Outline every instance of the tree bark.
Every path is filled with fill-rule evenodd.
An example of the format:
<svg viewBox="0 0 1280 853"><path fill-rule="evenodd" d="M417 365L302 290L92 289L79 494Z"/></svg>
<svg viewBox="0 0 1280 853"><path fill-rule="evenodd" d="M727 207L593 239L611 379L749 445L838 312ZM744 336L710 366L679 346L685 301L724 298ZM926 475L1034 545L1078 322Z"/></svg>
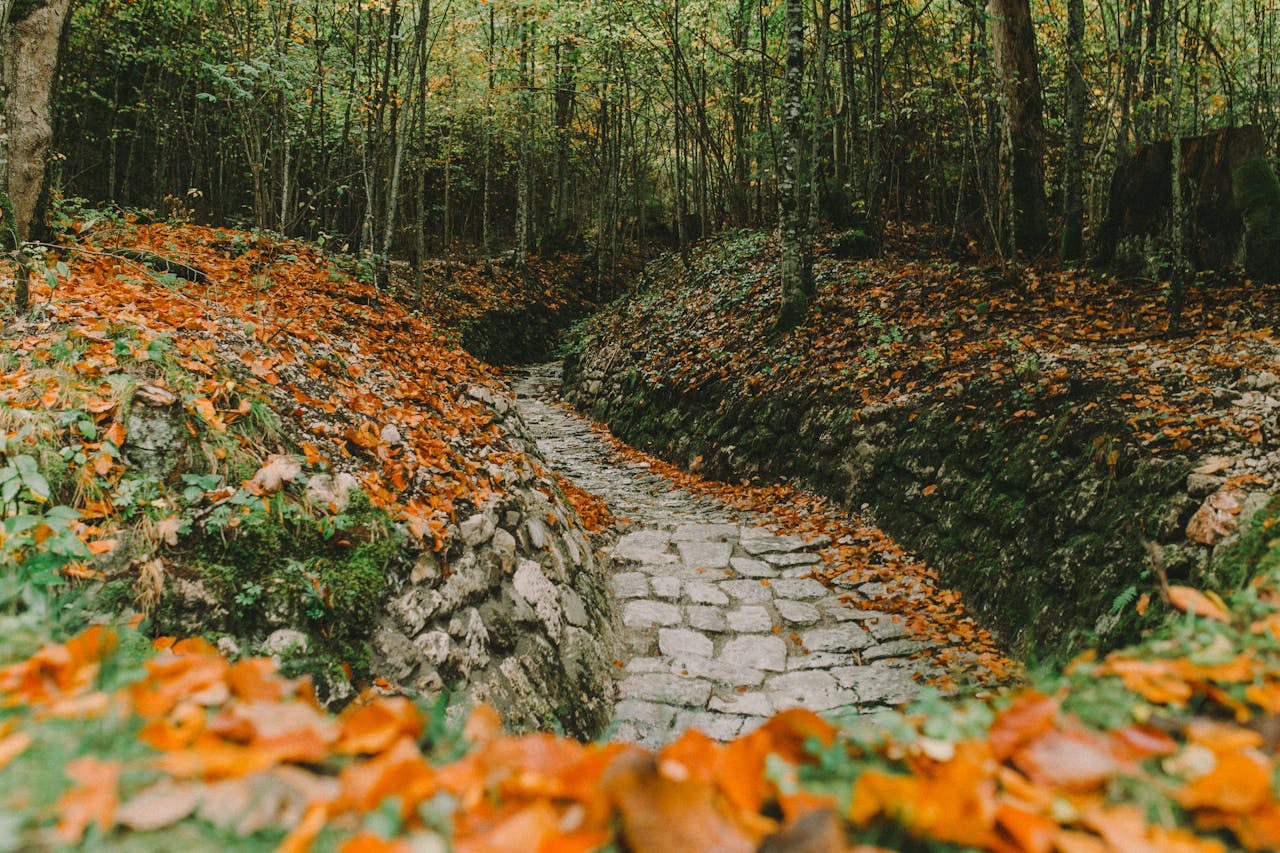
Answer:
<svg viewBox="0 0 1280 853"><path fill-rule="evenodd" d="M53 139L52 102L63 35L73 0L48 0L23 10L20 17L7 22L11 7L6 1L0 20L0 76L3 80L4 104L4 154L0 169L0 228L9 233L2 243L13 242L16 261L15 309L20 315L28 311L30 266L21 251L22 245L42 232L42 207L46 198L45 185L47 158Z"/></svg>
<svg viewBox="0 0 1280 853"><path fill-rule="evenodd" d="M1043 248L1048 236L1047 211L1044 187L1044 139L1042 94L1029 0L989 0L994 60L1001 82L1003 106L1001 198L1006 199L1007 221L1004 230L1015 251L1036 253Z"/></svg>
<svg viewBox="0 0 1280 853"><path fill-rule="evenodd" d="M778 331L787 331L800 323L806 314L809 298L809 256L806 236L802 231L800 196L802 184L799 168L801 144L804 127L803 90L804 64L804 21L802 0L787 0L785 9L786 73L783 102L784 128L779 161L779 215L781 226L781 247L780 270L782 298L777 324Z"/></svg>
<svg viewBox="0 0 1280 853"><path fill-rule="evenodd" d="M1065 262L1079 261L1083 251L1083 144L1086 91L1083 73L1085 20L1084 0L1068 0L1066 106L1065 115L1066 121L1063 160L1063 226L1061 246L1061 259Z"/></svg>
<svg viewBox="0 0 1280 853"><path fill-rule="evenodd" d="M25 242L40 230L40 205L44 189L47 158L52 141L52 100L63 30L69 17L72 0L49 0L27 10L23 16L10 22L3 43L4 80L6 85L5 122L7 131L5 188L13 215L12 228L18 243Z"/></svg>

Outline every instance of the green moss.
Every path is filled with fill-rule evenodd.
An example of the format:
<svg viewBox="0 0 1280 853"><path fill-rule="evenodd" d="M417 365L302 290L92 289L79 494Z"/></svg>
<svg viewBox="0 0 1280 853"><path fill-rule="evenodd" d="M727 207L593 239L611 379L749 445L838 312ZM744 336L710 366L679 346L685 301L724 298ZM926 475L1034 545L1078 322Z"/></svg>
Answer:
<svg viewBox="0 0 1280 853"><path fill-rule="evenodd" d="M1233 173L1233 187L1245 225L1246 239L1246 251L1245 266L1252 277L1269 282L1280 282L1280 181L1264 156L1258 156L1242 161Z"/></svg>
<svg viewBox="0 0 1280 853"><path fill-rule="evenodd" d="M316 675L318 684L333 676L333 668L349 667L358 679L369 673L368 635L384 596L387 577L403 559L400 536L388 514L373 507L363 493L354 493L347 512L335 519L313 517L278 496L264 510L260 501L234 518L240 522L215 532L208 531L187 546L193 571L214 596L225 605L225 612L204 614L206 630L228 633L254 643L284 622L310 637L308 653L291 659L289 670ZM160 630L179 617L172 601L162 604L158 618Z"/></svg>

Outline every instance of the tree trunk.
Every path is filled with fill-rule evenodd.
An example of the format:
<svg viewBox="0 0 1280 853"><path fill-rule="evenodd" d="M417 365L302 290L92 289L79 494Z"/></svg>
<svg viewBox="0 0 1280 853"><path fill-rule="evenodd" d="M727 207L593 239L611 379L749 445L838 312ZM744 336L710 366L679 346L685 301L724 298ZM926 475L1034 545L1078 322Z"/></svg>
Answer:
<svg viewBox="0 0 1280 853"><path fill-rule="evenodd" d="M779 215L781 226L781 247L780 272L782 296L777 325L778 331L787 331L800 323L806 314L809 297L809 279L807 241L802 231L800 203L801 179L799 172L800 149L804 127L803 90L804 64L804 31L803 0L787 0L785 9L786 75L783 101L784 129L779 161Z"/></svg>
<svg viewBox="0 0 1280 853"><path fill-rule="evenodd" d="M1083 161L1084 114L1086 95L1085 82L1083 74L1085 21L1083 0L1068 0L1066 108L1065 113L1066 121L1063 160L1063 228L1061 246L1061 259L1065 262L1075 262L1081 258L1083 250Z"/></svg>
<svg viewBox="0 0 1280 853"><path fill-rule="evenodd" d="M26 10L23 16L10 22L3 44L4 79L7 92L5 122L8 133L5 155L6 178L5 187L13 216L12 227L18 242L24 242L39 234L47 157L52 141L52 99L63 31L69 16L71 0L49 0Z"/></svg>
<svg viewBox="0 0 1280 853"><path fill-rule="evenodd" d="M517 158L517 185L514 260L516 267L523 270L527 262L530 240L529 206L530 202L530 136L532 132L531 107L529 88L530 41L528 31L528 24L523 13L518 26L519 54L519 76L518 80L519 102L519 114L517 118L518 153Z"/></svg>
<svg viewBox="0 0 1280 853"><path fill-rule="evenodd" d="M1170 82L1168 122L1171 147L1170 268L1168 337L1179 335L1185 298L1185 241L1187 213L1183 198L1182 176L1183 166L1182 125L1181 121L1182 77L1180 38L1178 30L1178 10L1175 4L1168 15L1168 43L1167 76Z"/></svg>
<svg viewBox="0 0 1280 853"><path fill-rule="evenodd" d="M871 4L872 24L872 36L871 55L868 61L868 111L866 165L866 188L865 192L867 229L878 247L884 233L883 220L883 201L884 189L882 133L883 61L883 0L873 0Z"/></svg>
<svg viewBox="0 0 1280 853"><path fill-rule="evenodd" d="M48 0L25 10L6 26L0 17L0 57L5 98L4 157L0 164L0 219L0 227L9 232L17 253L15 310L24 314L29 308L28 284L31 271L21 254L21 245L43 232L42 207L46 198L45 185L47 158L52 141L52 101L63 34L73 0ZM6 18L10 9L7 2L4 9Z"/></svg>
<svg viewBox="0 0 1280 853"><path fill-rule="evenodd" d="M828 82L826 69L832 4L830 0L821 0L819 7L819 18L816 29L816 49L814 79L814 114L812 118L809 165L809 189L807 200L806 232L811 235L817 233L821 216L825 189L826 163L823 147L828 138L827 115L827 92Z"/></svg>
<svg viewBox="0 0 1280 853"><path fill-rule="evenodd" d="M1003 97L1003 112L1001 197L1005 199L1008 218L1004 231L1012 240L1012 249L1022 252L1037 252L1043 248L1048 236L1047 211L1044 187L1044 138L1042 96L1029 0L989 0L994 60L1000 78Z"/></svg>

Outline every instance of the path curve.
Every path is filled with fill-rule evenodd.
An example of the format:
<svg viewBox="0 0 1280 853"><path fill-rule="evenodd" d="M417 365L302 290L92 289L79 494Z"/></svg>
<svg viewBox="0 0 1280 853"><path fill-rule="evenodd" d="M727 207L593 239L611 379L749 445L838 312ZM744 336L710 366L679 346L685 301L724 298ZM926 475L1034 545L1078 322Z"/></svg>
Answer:
<svg viewBox="0 0 1280 853"><path fill-rule="evenodd" d="M587 420L558 404L559 364L523 368L510 380L521 415L551 467L578 486L603 498L614 515L628 520L623 534L605 555L626 655L618 670L619 698L609 736L651 747L664 745L692 726L719 740L729 740L753 729L778 710L801 706L819 712L860 713L899 704L911 697L928 662L910 659L923 645L906 637L903 627L886 615L845 606L833 591L808 575L823 564L818 550L830 542L776 534L762 525L770 519L729 509L714 499L691 494L639 463L628 461L598 437Z"/></svg>

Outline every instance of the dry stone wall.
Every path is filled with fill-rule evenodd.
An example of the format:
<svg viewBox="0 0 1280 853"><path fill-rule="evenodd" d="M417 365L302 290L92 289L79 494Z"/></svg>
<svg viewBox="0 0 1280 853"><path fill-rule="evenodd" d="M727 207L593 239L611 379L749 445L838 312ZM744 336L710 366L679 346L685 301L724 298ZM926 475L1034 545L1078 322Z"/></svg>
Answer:
<svg viewBox="0 0 1280 853"><path fill-rule="evenodd" d="M503 469L506 492L448 530L450 545L443 560L431 553L422 553L407 576L395 579L383 612L372 631L373 671L392 681L433 695L447 688L457 694L457 706L481 700L497 707L508 725L519 729L560 728L570 735L590 739L609 721L615 693L610 672L616 643L604 571L574 513L549 474L533 467L542 458L508 397L478 386L471 393L494 409L497 422L525 452L526 460Z"/></svg>
<svg viewBox="0 0 1280 853"><path fill-rule="evenodd" d="M570 361L566 369L566 397L626 441L682 464L698 459L703 474L729 480L756 478L797 480L854 510L869 513L883 529L942 571L942 581L965 592L967 605L1013 650L1057 660L1099 637L1104 644L1133 640L1145 624L1134 608L1117 606L1155 587L1148 541L1156 543L1173 582L1221 586L1220 572L1244 522L1267 501L1263 486L1223 491L1232 476L1280 470L1280 454L1272 445L1233 454L1225 467L1205 476L1203 458L1154 458L1133 443L1124 420L1086 403L1106 390L1079 386L1060 409L1032 421L1009 424L977 396L955 403L904 396L891 403L863 406L851 400L810 398L784 391L753 398L726 399L714 388L671 388L650 382L619 347L606 346ZM1278 386L1265 377L1245 377L1223 394L1248 396L1266 435L1277 435ZM1219 536L1188 536L1193 516L1216 511L1227 520Z"/></svg>

